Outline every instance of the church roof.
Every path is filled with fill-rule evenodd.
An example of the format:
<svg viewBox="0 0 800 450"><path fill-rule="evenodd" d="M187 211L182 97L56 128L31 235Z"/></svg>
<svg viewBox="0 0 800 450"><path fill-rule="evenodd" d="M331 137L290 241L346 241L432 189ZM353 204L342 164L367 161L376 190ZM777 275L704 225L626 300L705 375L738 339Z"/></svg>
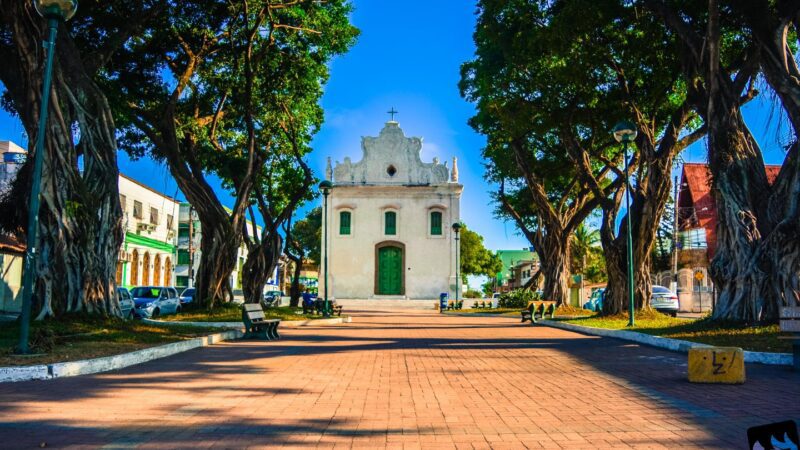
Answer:
<svg viewBox="0 0 800 450"><path fill-rule="evenodd" d="M436 157L431 163L422 162L420 155L423 145L421 137L406 137L398 122L392 120L387 122L378 136L361 137L362 159L355 163L348 157L341 163L337 161L333 169L328 168L328 175L332 175L334 185L436 185L457 182L457 168L451 173L446 163L440 163Z"/></svg>

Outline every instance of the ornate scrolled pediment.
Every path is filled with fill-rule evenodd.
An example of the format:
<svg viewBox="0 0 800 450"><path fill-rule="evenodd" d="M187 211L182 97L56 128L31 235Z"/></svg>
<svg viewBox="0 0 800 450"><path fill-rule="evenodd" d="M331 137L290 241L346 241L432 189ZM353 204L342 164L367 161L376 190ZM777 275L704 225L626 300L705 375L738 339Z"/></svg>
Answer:
<svg viewBox="0 0 800 450"><path fill-rule="evenodd" d="M354 164L348 156L342 163L337 162L333 170L334 183L339 185L344 184L372 184L431 185L448 183L450 174L446 163L442 164L435 157L431 163L423 163L420 156L423 144L421 137L406 137L396 121L388 121L377 137L368 136L361 139L362 159Z"/></svg>

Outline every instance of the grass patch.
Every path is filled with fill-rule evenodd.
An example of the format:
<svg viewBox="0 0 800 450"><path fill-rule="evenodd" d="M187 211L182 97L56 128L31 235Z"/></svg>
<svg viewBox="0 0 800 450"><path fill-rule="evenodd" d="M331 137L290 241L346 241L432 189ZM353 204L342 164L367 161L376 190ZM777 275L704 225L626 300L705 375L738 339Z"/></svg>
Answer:
<svg viewBox="0 0 800 450"><path fill-rule="evenodd" d="M604 317L596 315L586 317L567 319L555 319L574 324L592 327L610 329L623 329L658 336L702 343L717 346L741 347L743 350L786 353L791 352L791 341L777 338L788 333L781 333L778 325L754 326L748 326L736 323L724 322L713 322L707 318L701 319L687 319L675 318L653 311L647 311L635 314L635 327L628 328L628 314Z"/></svg>
<svg viewBox="0 0 800 450"><path fill-rule="evenodd" d="M159 320L186 322L242 322L241 305L237 304L225 304L217 307L210 311L201 309L187 309L178 315L164 316L159 318ZM297 312L302 312L302 308L287 307L275 307L263 309L266 319L280 319L286 321L293 321L313 319L320 319L321 315L311 314L297 314Z"/></svg>
<svg viewBox="0 0 800 450"><path fill-rule="evenodd" d="M555 313L556 317L563 316L579 316L583 317L594 316L595 312L585 309L569 305L562 305L557 308Z"/></svg>
<svg viewBox="0 0 800 450"><path fill-rule="evenodd" d="M128 321L116 318L106 318L87 316L70 316L56 319L31 322L30 343L33 355L15 355L14 350L18 342L19 334L18 322L0 322L0 366L9 366L43 364L79 360L114 355L206 335L220 331L207 327L182 326L162 327L145 324L139 321Z"/></svg>

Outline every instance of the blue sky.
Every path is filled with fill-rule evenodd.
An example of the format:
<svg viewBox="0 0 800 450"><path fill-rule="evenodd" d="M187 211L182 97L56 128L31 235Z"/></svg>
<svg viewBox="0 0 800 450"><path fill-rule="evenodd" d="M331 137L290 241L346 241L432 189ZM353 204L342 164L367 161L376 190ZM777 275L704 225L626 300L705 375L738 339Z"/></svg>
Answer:
<svg viewBox="0 0 800 450"><path fill-rule="evenodd" d="M325 160L329 155L335 161L350 156L354 161L360 159L360 136L377 134L389 117L386 111L393 107L400 111L396 118L407 135L424 137L422 160L429 161L435 156L446 162L457 156L459 163L460 181L465 185L462 201L462 219L470 227L484 236L487 247L491 249L520 249L529 245L516 231L514 225L493 218L489 193L497 189L484 181L480 151L486 141L466 124L473 113L473 107L461 98L457 87L460 64L472 58L474 51L472 36L475 20L473 3L461 0L409 1L356 0L352 21L362 30L359 40L349 53L336 59L331 65L331 77L322 100L327 120L313 142L314 150L309 159L318 176L324 175ZM746 118L756 138L766 149L765 158L768 163L781 164L782 152L773 144L777 141L786 142L789 128L780 117L772 117L773 104L769 97L755 99L745 109ZM119 164L121 172L169 195L175 195L177 188L166 167L149 160L132 161L120 151ZM4 112L0 112L0 140L11 140L25 146L21 124ZM699 142L683 153L686 161L701 162L706 160L705 143ZM224 203L231 204L232 200L225 192L218 191Z"/></svg>

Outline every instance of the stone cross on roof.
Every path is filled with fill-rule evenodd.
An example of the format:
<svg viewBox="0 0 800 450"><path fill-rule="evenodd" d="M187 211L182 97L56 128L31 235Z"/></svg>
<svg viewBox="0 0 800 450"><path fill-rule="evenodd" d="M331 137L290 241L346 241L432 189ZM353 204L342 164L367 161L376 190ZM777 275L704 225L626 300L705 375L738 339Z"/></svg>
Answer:
<svg viewBox="0 0 800 450"><path fill-rule="evenodd" d="M393 106L387 113L390 114L391 118L391 119L389 120L394 121L394 115L398 113L399 112L395 110Z"/></svg>

